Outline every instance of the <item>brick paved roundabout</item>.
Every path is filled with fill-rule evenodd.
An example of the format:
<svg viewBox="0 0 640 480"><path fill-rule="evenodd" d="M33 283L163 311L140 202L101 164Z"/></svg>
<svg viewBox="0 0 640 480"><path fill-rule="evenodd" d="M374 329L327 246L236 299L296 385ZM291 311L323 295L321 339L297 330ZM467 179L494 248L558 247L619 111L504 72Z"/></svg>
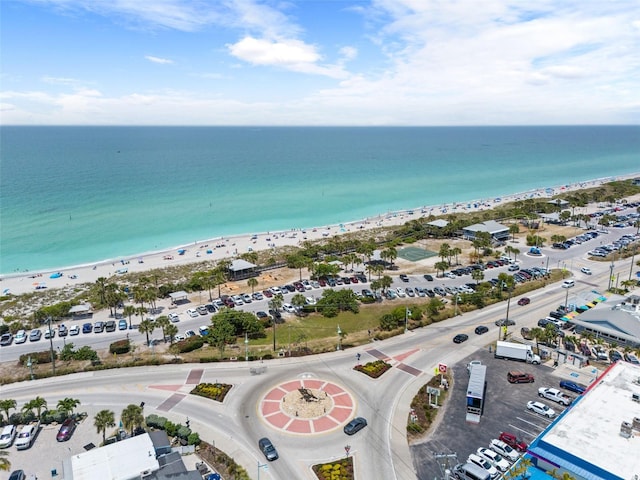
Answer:
<svg viewBox="0 0 640 480"><path fill-rule="evenodd" d="M293 434L319 434L333 430L345 424L353 415L355 407L354 400L350 393L340 386L332 382L319 379L310 379L306 378L282 383L274 387L265 394L259 405L259 412L267 423L274 428Z"/></svg>

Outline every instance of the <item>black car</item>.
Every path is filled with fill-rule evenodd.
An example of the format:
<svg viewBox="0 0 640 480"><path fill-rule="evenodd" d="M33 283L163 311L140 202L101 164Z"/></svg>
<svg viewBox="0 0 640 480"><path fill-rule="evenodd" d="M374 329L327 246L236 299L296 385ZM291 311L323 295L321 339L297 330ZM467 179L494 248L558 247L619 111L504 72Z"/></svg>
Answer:
<svg viewBox="0 0 640 480"><path fill-rule="evenodd" d="M405 274L400 274L399 277L403 282L408 283L409 281L409 277Z"/></svg>
<svg viewBox="0 0 640 480"><path fill-rule="evenodd" d="M367 420L361 417L356 417L349 422L344 428L344 433L348 435L353 435L366 426L367 426Z"/></svg>
<svg viewBox="0 0 640 480"><path fill-rule="evenodd" d="M468 341L468 335L464 334L458 334L453 338L453 342L457 344L465 342L467 339Z"/></svg>
<svg viewBox="0 0 640 480"><path fill-rule="evenodd" d="M26 476L23 470L14 470L9 477L9 480L25 480L26 478Z"/></svg>
<svg viewBox="0 0 640 480"><path fill-rule="evenodd" d="M430 282L434 280L432 275L428 274L425 274L424 277L427 281L431 281Z"/></svg>
<svg viewBox="0 0 640 480"><path fill-rule="evenodd" d="M260 449L263 453L268 461L273 461L279 458L278 454L275 448L272 443L268 438L264 437L259 440L258 444Z"/></svg>
<svg viewBox="0 0 640 480"><path fill-rule="evenodd" d="M622 360L623 358L622 354L616 350L610 350L609 353L609 358L611 362L614 362Z"/></svg>
<svg viewBox="0 0 640 480"><path fill-rule="evenodd" d="M510 319L500 319L495 322L496 327L497 326L511 326L515 325L515 321L514 321Z"/></svg>
<svg viewBox="0 0 640 480"><path fill-rule="evenodd" d="M67 327L63 324L61 324L58 328L58 335L61 337L65 337L68 335L68 331Z"/></svg>
<svg viewBox="0 0 640 480"><path fill-rule="evenodd" d="M475 328L475 332L477 335L481 335L488 332L488 327L482 325Z"/></svg>

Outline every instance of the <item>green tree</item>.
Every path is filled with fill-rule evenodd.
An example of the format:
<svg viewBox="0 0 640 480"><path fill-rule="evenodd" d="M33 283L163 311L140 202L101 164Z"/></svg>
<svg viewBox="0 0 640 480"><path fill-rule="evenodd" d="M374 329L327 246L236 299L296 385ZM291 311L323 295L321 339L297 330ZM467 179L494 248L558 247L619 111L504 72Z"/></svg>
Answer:
<svg viewBox="0 0 640 480"><path fill-rule="evenodd" d="M382 259L386 260L390 262L392 267L393 267L394 263L394 260L397 259L398 254L396 248L392 246L390 246L382 251L380 255Z"/></svg>
<svg viewBox="0 0 640 480"><path fill-rule="evenodd" d="M444 276L444 274L445 270L449 267L449 263L445 261L438 261L440 262L436 262L434 266L435 267L437 272L442 272L442 276Z"/></svg>
<svg viewBox="0 0 640 480"><path fill-rule="evenodd" d="M98 433L102 432L103 438L103 445L106 440L106 429L115 427L115 416L113 411L107 410L106 409L100 411L95 415L94 420L94 425L96 428Z"/></svg>
<svg viewBox="0 0 640 480"><path fill-rule="evenodd" d="M11 462L6 458L4 458L8 456L8 451L4 450L0 450L0 471L10 471L11 469Z"/></svg>
<svg viewBox="0 0 640 480"><path fill-rule="evenodd" d="M141 321L138 327L139 332L147 334L146 335L146 341L148 347L150 343L149 336L149 334L150 334L155 330L156 326L154 321L148 319L144 319L146 320Z"/></svg>
<svg viewBox="0 0 640 480"><path fill-rule="evenodd" d="M42 410L47 408L47 403L45 399L39 396L31 400L24 405L22 409L24 411L31 412L35 409L37 413L37 418L40 419L41 417Z"/></svg>
<svg viewBox="0 0 640 480"><path fill-rule="evenodd" d="M298 293L293 296L291 300L291 304L299 310L300 309L306 304L306 298L302 293Z"/></svg>
<svg viewBox="0 0 640 480"><path fill-rule="evenodd" d="M178 327L171 323L164 329L166 336L168 336L171 344L173 344L175 337L178 333Z"/></svg>
<svg viewBox="0 0 640 480"><path fill-rule="evenodd" d="M282 294L280 293L275 295L269 300L268 304L270 309L272 309L276 312L280 310L284 302L284 298Z"/></svg>
<svg viewBox="0 0 640 480"><path fill-rule="evenodd" d="M233 343L236 341L235 328L233 324L228 319L223 316L218 316L215 321L212 321L208 336L210 344L218 349L222 358L227 344Z"/></svg>
<svg viewBox="0 0 640 480"><path fill-rule="evenodd" d="M143 408L138 405L133 404L129 404L121 413L121 420L124 427L127 431L128 430L132 435L135 428L140 427L144 424Z"/></svg>
<svg viewBox="0 0 640 480"><path fill-rule="evenodd" d="M129 319L129 329L132 329L132 316L136 314L136 310L135 306L131 305L125 305L123 309L123 315L128 317Z"/></svg>
<svg viewBox="0 0 640 480"><path fill-rule="evenodd" d="M1 400L0 401L0 410L4 412L7 422L9 421L10 415L10 410L12 409L16 409L17 404L16 400L12 399L3 399Z"/></svg>
<svg viewBox="0 0 640 480"><path fill-rule="evenodd" d="M80 400L68 397L59 400L56 407L57 411L63 412L67 415L73 415L75 408L81 404Z"/></svg>
<svg viewBox="0 0 640 480"><path fill-rule="evenodd" d="M255 287L257 287L259 283L257 279L253 277L247 280L247 285L251 288L252 294L255 292Z"/></svg>
<svg viewBox="0 0 640 480"><path fill-rule="evenodd" d="M166 344L167 331L166 333L166 331L167 327L171 325L171 323L168 317L164 315L158 317L155 321L155 325L156 327L161 329L162 331L163 339Z"/></svg>
<svg viewBox="0 0 640 480"><path fill-rule="evenodd" d="M516 223L514 223L509 226L509 232L512 236L512 241L515 241L515 235L520 232L519 225Z"/></svg>

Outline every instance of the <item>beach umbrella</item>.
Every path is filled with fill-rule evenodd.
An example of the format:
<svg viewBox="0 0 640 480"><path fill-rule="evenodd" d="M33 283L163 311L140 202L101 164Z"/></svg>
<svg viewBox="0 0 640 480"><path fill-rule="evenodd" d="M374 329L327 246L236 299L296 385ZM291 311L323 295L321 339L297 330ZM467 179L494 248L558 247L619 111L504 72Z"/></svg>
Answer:
<svg viewBox="0 0 640 480"><path fill-rule="evenodd" d="M52 279L58 278L62 277L62 274L59 272L57 272L50 275L51 280Z"/></svg>
<svg viewBox="0 0 640 480"><path fill-rule="evenodd" d="M9 293L11 291L9 290L11 289L7 288L3 290L3 295L5 295Z"/></svg>

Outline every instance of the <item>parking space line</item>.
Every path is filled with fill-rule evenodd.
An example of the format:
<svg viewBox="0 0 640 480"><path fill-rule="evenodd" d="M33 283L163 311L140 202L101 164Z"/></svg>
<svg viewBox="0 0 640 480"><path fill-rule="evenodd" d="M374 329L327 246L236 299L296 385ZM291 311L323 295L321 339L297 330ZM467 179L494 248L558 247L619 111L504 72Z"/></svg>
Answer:
<svg viewBox="0 0 640 480"><path fill-rule="evenodd" d="M528 431L520 428L514 425L510 424L508 425L513 428L515 430L522 432L522 433L532 437L536 437L538 434L531 433ZM537 425L535 425L531 424L535 427L537 427Z"/></svg>

